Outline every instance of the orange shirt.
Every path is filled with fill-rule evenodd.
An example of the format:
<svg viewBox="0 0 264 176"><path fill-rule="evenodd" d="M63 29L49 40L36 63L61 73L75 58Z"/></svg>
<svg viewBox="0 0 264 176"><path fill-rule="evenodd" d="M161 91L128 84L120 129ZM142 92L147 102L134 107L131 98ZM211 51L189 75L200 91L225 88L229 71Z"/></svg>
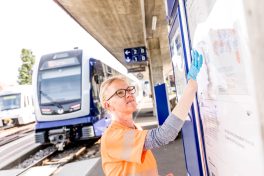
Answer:
<svg viewBox="0 0 264 176"><path fill-rule="evenodd" d="M144 143L147 132L147 130L132 129L122 125L114 121L106 130L103 135L101 139L101 149L102 165L104 172L107 176L128 176L126 175L133 176L133 175L140 176L158 176L157 166L155 158L150 150L143 150Z"/></svg>

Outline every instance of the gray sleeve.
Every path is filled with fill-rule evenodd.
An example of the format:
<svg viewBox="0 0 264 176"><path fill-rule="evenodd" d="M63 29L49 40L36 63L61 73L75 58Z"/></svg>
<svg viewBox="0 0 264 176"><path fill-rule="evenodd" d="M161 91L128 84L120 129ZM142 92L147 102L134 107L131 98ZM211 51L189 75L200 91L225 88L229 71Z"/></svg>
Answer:
<svg viewBox="0 0 264 176"><path fill-rule="evenodd" d="M164 123L160 126L156 128L152 129L148 131L145 139L144 148L146 150L159 147L169 143L169 142L174 140L178 134L182 127L184 123L184 121L183 121L171 113L170 114Z"/></svg>

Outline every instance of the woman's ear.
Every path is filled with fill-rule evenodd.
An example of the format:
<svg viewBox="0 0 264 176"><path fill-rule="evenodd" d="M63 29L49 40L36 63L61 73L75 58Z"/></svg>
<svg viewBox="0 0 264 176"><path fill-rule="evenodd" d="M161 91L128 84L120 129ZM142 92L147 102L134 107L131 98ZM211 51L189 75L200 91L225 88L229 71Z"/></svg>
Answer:
<svg viewBox="0 0 264 176"><path fill-rule="evenodd" d="M103 108L106 109L107 109L107 102L105 100L102 104Z"/></svg>
<svg viewBox="0 0 264 176"><path fill-rule="evenodd" d="M105 101L103 103L103 108L107 110L109 110L110 106L109 102Z"/></svg>
<svg viewBox="0 0 264 176"><path fill-rule="evenodd" d="M108 102L106 100L103 104L104 108L105 109L110 112L111 111L113 111L113 106L110 106L112 105Z"/></svg>

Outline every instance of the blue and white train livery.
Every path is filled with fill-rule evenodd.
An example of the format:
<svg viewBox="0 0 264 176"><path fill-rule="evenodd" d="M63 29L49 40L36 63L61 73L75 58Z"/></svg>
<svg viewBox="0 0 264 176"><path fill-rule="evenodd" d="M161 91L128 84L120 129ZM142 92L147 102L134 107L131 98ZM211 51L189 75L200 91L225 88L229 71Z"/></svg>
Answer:
<svg viewBox="0 0 264 176"><path fill-rule="evenodd" d="M91 140L100 137L107 126L110 120L104 112L103 112L99 102L99 87L103 80L115 72L109 67L99 61L88 56L83 50L76 49L69 51L54 53L42 56L38 64L35 69L33 76L34 99L36 118L36 142L44 144L51 143L56 145L61 151L67 143L68 143L80 140Z"/></svg>

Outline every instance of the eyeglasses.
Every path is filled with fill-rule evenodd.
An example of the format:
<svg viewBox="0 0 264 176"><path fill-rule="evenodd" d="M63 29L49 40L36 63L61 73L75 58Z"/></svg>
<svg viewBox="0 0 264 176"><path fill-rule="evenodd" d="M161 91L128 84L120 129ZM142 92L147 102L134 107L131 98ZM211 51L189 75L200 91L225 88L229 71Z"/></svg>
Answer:
<svg viewBox="0 0 264 176"><path fill-rule="evenodd" d="M126 89L118 89L111 97L106 100L107 102L109 100L116 95L121 98L125 96L126 96L126 92L131 93L129 94L134 94L136 91L135 86L130 86Z"/></svg>

